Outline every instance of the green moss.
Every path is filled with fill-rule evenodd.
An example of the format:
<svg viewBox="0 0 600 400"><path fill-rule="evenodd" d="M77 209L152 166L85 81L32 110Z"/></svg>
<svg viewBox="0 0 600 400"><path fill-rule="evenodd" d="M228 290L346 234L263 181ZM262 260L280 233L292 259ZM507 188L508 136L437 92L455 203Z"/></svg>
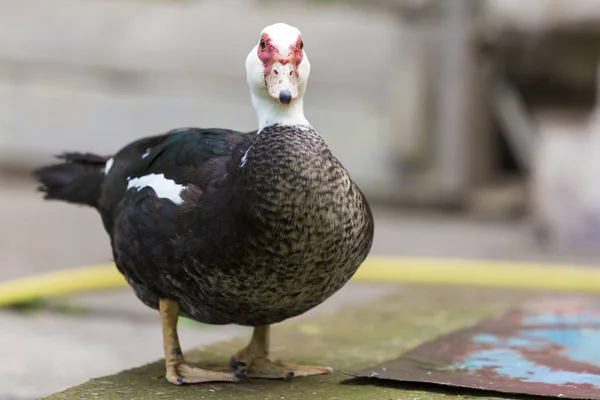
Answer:
<svg viewBox="0 0 600 400"><path fill-rule="evenodd" d="M342 372L367 367L396 357L410 348L448 332L474 323L512 305L528 295L522 292L455 287L402 286L392 295L368 304L341 309L334 313L281 324L273 328L271 350L273 358L296 363L330 365L338 371L330 375L294 379L290 382L261 380L240 384L208 384L177 387L168 384L163 377L164 367L162 361L94 380L51 396L47 400L98 399L163 399L167 400L204 399L272 399L282 400L327 399L332 400L413 399L426 400L452 396L464 399L471 396L421 390L418 386L391 384L375 381L353 380ZM230 355L246 344L246 337L185 353L188 361L207 367L225 366Z"/></svg>
<svg viewBox="0 0 600 400"><path fill-rule="evenodd" d="M20 312L28 314L33 314L38 313L43 310L46 306L46 302L42 299L32 299L30 300L24 301L7 306L6 308L11 310Z"/></svg>
<svg viewBox="0 0 600 400"><path fill-rule="evenodd" d="M47 311L68 315L82 315L86 313L86 309L72 300L68 299L56 299L48 300L39 298L41 299L34 299L10 305L5 308L9 309L27 314L36 314Z"/></svg>
<svg viewBox="0 0 600 400"><path fill-rule="evenodd" d="M205 328L209 326L209 325L202 323L196 321L188 318L183 317L179 317L178 321L178 325L181 326L185 326L193 328Z"/></svg>

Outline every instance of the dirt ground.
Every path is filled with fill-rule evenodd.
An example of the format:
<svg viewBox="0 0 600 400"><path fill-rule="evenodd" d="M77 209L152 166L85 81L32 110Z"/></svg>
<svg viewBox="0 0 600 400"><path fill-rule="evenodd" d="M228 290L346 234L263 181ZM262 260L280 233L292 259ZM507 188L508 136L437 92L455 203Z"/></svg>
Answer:
<svg viewBox="0 0 600 400"><path fill-rule="evenodd" d="M113 373L161 358L162 354L159 323L155 313L141 305L129 291L91 294L68 299L68 303L80 311L76 313L37 312L25 313L7 310L0 313L0 344L2 359L0 366L0 400L36 398L84 382L93 377ZM55 202L43 202L32 183L0 177L0 244L0 282L47 271L84 265L109 262L110 254L107 237L94 210ZM530 230L525 222L507 221L485 221L452 215L394 210L375 207L376 235L372 255L397 255L508 259L593 263L593 260L541 250L535 246ZM232 326L218 327L200 327L191 325L181 327L181 339L184 347L199 346L250 333L247 329ZM349 304L369 300L388 293L387 285L352 283L313 313Z"/></svg>

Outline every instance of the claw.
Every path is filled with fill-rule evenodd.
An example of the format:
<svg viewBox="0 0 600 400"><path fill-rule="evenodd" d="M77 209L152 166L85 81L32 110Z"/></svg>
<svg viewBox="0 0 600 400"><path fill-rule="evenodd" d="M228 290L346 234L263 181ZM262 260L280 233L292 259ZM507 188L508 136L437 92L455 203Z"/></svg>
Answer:
<svg viewBox="0 0 600 400"><path fill-rule="evenodd" d="M290 381L294 378L295 374L293 371L291 371L287 373L284 379L286 381Z"/></svg>
<svg viewBox="0 0 600 400"><path fill-rule="evenodd" d="M250 380L248 376L246 374L246 369L241 369L243 370L236 371L234 374L235 378L239 379L241 381L248 381Z"/></svg>

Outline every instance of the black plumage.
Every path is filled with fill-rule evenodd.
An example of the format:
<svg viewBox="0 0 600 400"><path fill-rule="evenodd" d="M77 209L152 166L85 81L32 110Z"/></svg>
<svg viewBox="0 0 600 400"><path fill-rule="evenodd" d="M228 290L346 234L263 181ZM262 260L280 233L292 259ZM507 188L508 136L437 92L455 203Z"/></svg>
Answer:
<svg viewBox="0 0 600 400"><path fill-rule="evenodd" d="M320 136L313 129L305 128L299 135L295 128L271 125L258 135L219 129L182 129L136 141L115 153L110 171L104 176L106 157L70 154L66 157L69 162L38 169L36 175L48 197L90 205L98 208L111 241L115 263L139 297L147 306L158 308L158 298L170 298L181 306L181 314L205 323L260 326L275 323L300 314L319 304L343 286L351 277L370 250L373 232L373 221L367 202ZM151 174L161 174L183 187L180 204L157 196L153 187L127 189L128 181Z"/></svg>
<svg viewBox="0 0 600 400"><path fill-rule="evenodd" d="M63 200L71 203L88 205L93 207L97 207L104 176L103 171L108 158L92 154L70 153L65 153L56 157L64 160L64 162L39 169L34 171L34 175L37 180L43 184L39 189L45 193L44 198L50 200Z"/></svg>

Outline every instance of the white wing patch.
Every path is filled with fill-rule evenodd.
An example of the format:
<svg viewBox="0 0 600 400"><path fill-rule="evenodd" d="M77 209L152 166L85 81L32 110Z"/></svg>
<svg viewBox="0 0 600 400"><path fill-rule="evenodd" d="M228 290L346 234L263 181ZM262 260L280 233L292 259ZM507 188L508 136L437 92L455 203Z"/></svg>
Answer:
<svg viewBox="0 0 600 400"><path fill-rule="evenodd" d="M151 174L136 178L129 179L128 185L128 189L134 188L139 189L146 187L151 187L156 193L158 197L170 199L172 201L176 204L180 205L183 201L180 194L184 187L183 185L177 184L174 180L165 178L164 174Z"/></svg>
<svg viewBox="0 0 600 400"><path fill-rule="evenodd" d="M146 158L150 153L151 152L151 148L148 148L144 154L142 155L142 159Z"/></svg>
<svg viewBox="0 0 600 400"><path fill-rule="evenodd" d="M107 176L114 163L114 158L109 158L105 165L104 175L105 174Z"/></svg>

